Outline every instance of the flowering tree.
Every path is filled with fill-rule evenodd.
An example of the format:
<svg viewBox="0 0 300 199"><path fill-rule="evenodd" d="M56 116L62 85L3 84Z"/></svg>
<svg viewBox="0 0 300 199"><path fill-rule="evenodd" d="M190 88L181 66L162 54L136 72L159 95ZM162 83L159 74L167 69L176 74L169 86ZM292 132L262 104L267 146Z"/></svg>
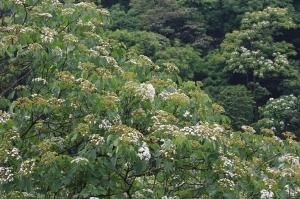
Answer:
<svg viewBox="0 0 300 199"><path fill-rule="evenodd" d="M298 116L299 112L298 108L299 104L298 99L293 95L284 95L276 99L270 98L266 104L266 105L261 108L260 111L263 118L257 122L256 126L259 128L264 129L268 128L269 129L273 131L273 133L279 136L283 136L281 134L287 131L293 131L297 136L299 135L298 120Z"/></svg>
<svg viewBox="0 0 300 199"><path fill-rule="evenodd" d="M9 0L0 3L0 12L3 20L0 32L0 58L6 84L1 87L0 109L0 198L165 198L255 198L259 196L263 198L295 198L299 196L300 184L298 179L300 171L299 158L299 144L290 137L284 141L273 135L264 136L256 135L251 127L243 126L244 132L233 132L228 129L228 118L220 114L225 111L221 106L214 104L200 88L200 82L182 82L178 85L174 83L178 69L174 64L167 63L161 69L145 56L137 56L127 52L114 41L101 39L103 28L109 21L106 10L99 9L93 4L84 2L76 4L47 0L41 2L34 0ZM11 74L19 74L15 78Z"/></svg>
<svg viewBox="0 0 300 199"><path fill-rule="evenodd" d="M274 90L283 80L289 78L290 85L293 80L295 85L299 77L298 73L289 62L288 57L296 54L292 45L284 41L279 42L275 42L273 38L277 31L283 28L287 29L296 27L292 20L287 14L288 10L286 9L268 7L262 11L250 13L246 13L241 23L241 27L239 31L234 31L231 33L226 34L226 38L221 44L224 51L223 56L226 61L226 70L235 73L239 73L245 75L246 83L247 87L252 91L254 98L257 102L270 94L270 90ZM256 108L256 118L258 112Z"/></svg>

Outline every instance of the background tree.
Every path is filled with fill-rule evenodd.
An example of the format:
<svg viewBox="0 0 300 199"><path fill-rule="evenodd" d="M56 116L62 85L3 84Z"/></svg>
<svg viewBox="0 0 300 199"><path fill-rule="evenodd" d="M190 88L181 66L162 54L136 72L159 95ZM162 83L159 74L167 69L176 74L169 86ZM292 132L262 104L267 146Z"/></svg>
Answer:
<svg viewBox="0 0 300 199"><path fill-rule="evenodd" d="M213 101L219 104L224 107L225 113L231 120L231 125L234 130L240 130L243 125L249 125L253 122L254 118L253 108L254 102L252 94L244 85L237 85L233 86L220 86L212 87L214 86L209 86L205 88L206 93L210 96Z"/></svg>
<svg viewBox="0 0 300 199"><path fill-rule="evenodd" d="M221 53L220 50L216 49L215 50L211 50L207 55L203 57L203 61L195 73L195 80L199 80L200 79L203 84L204 87L211 86L218 86L222 85L224 86L229 84L229 81L232 75L233 74L224 71L225 63Z"/></svg>
<svg viewBox="0 0 300 199"><path fill-rule="evenodd" d="M200 58L200 53L196 52L191 46L187 45L185 45L181 46L179 42L176 43L174 47L170 47L163 51L158 51L152 58L155 63L161 66L165 63L170 62L168 63L173 63L178 67L180 72L179 74L182 79L187 80L194 80L194 77L195 73L199 72L199 71L202 66L203 61L201 57Z"/></svg>
<svg viewBox="0 0 300 199"><path fill-rule="evenodd" d="M298 72L289 64L288 57L297 53L293 50L293 45L289 44L284 41L278 42L274 41L273 36L279 28L292 28L296 26L287 15L287 9L273 8L268 7L262 11L250 13L246 13L245 17L242 21L241 30L226 34L225 40L221 44L223 51L223 56L226 61L226 66L225 70L235 73L239 73L245 75L245 80L243 81L252 92L256 103L257 108L271 92L274 94L278 91L278 86L284 79L293 78L297 82ZM256 118L258 117L258 113L256 109Z"/></svg>
<svg viewBox="0 0 300 199"><path fill-rule="evenodd" d="M171 45L171 41L162 35L150 32L142 31L135 31L131 32L126 30L117 30L115 31L106 31L105 33L106 37L110 39L114 39L120 42L123 42L128 50L136 52L138 54L142 54L147 56L152 57L158 52L167 50Z"/></svg>

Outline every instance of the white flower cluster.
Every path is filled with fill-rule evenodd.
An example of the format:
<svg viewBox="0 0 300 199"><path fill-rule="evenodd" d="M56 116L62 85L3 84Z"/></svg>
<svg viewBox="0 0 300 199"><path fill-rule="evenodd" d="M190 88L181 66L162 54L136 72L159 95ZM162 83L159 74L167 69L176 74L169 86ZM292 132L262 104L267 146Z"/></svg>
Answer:
<svg viewBox="0 0 300 199"><path fill-rule="evenodd" d="M133 194L133 198L145 198L145 196L141 193L138 191L137 191Z"/></svg>
<svg viewBox="0 0 300 199"><path fill-rule="evenodd" d="M25 0L11 0L14 4L19 5L24 5L25 4Z"/></svg>
<svg viewBox="0 0 300 199"><path fill-rule="evenodd" d="M10 120L11 116L12 115L4 111L0 110L0 124L3 123L5 123Z"/></svg>
<svg viewBox="0 0 300 199"><path fill-rule="evenodd" d="M22 193L25 199L26 198L34 198L35 197L34 194L31 194L26 192L22 192Z"/></svg>
<svg viewBox="0 0 300 199"><path fill-rule="evenodd" d="M140 101L150 100L151 102L154 101L155 94L155 90L151 83L149 84L143 83L139 85L137 83L130 81L128 81L123 88L123 91L127 93L133 93L133 95L138 97L142 100Z"/></svg>
<svg viewBox="0 0 300 199"><path fill-rule="evenodd" d="M47 27L43 27L42 30L41 30L43 34L41 36L42 42L47 43L51 43L55 40L54 39L53 37L58 34L57 31L56 31L53 29Z"/></svg>
<svg viewBox="0 0 300 199"><path fill-rule="evenodd" d="M171 135L173 132L177 132L181 130L177 127L179 126L168 124L164 125L162 124L160 125L154 126L155 130L154 129L153 133L162 132L163 130L164 134L169 135L167 134Z"/></svg>
<svg viewBox="0 0 300 199"><path fill-rule="evenodd" d="M51 52L55 55L60 56L62 56L63 53L61 48L57 46L53 49L52 50Z"/></svg>
<svg viewBox="0 0 300 199"><path fill-rule="evenodd" d="M272 109L270 110L271 112L273 108L274 109L280 108L279 107L283 109L288 110L294 107L295 106L295 102L297 99L294 95L291 95L287 96L281 96L280 98L276 99L270 98L268 104L264 107L267 109Z"/></svg>
<svg viewBox="0 0 300 199"><path fill-rule="evenodd" d="M9 156L16 158L17 160L21 158L21 156L19 154L20 150L17 148L13 148L10 152L7 148L5 151L6 155Z"/></svg>
<svg viewBox="0 0 300 199"><path fill-rule="evenodd" d="M148 147L147 146L147 145L144 141L142 145L138 150L138 154L137 154L141 160L149 161L151 157L151 155Z"/></svg>
<svg viewBox="0 0 300 199"><path fill-rule="evenodd" d="M79 7L86 10L92 10L96 7L90 3L86 2L81 2L76 4L75 3L75 7Z"/></svg>
<svg viewBox="0 0 300 199"><path fill-rule="evenodd" d="M273 176L278 176L280 174L280 170L276 168L267 167L266 170L267 172Z"/></svg>
<svg viewBox="0 0 300 199"><path fill-rule="evenodd" d="M64 42L69 43L77 43L78 42L78 38L72 34L67 34L63 36Z"/></svg>
<svg viewBox="0 0 300 199"><path fill-rule="evenodd" d="M104 46L96 46L95 49L96 50L102 55L107 56L109 55L109 53Z"/></svg>
<svg viewBox="0 0 300 199"><path fill-rule="evenodd" d="M110 14L108 10L106 9L100 8L102 9L97 9L97 13L104 16L109 16Z"/></svg>
<svg viewBox="0 0 300 199"><path fill-rule="evenodd" d="M136 89L137 96L138 95L141 99L142 101L149 100L152 102L154 101L155 91L154 87L150 84L147 84L143 83L139 85L141 86L140 87Z"/></svg>
<svg viewBox="0 0 300 199"><path fill-rule="evenodd" d="M91 28L91 31L95 31L94 30L96 26L90 21L86 22L88 23L83 23L81 19L77 22L77 24L75 25L82 26L83 26Z"/></svg>
<svg viewBox="0 0 300 199"><path fill-rule="evenodd" d="M61 4L59 1L60 0L52 0L52 5L56 7Z"/></svg>
<svg viewBox="0 0 300 199"><path fill-rule="evenodd" d="M288 153L284 155L280 157L279 157L278 161L281 162L286 162L294 166L298 166L298 167L300 166L299 161L299 157L289 153Z"/></svg>
<svg viewBox="0 0 300 199"><path fill-rule="evenodd" d="M119 114L117 114L113 120L113 123L116 125L122 125L122 121L121 118Z"/></svg>
<svg viewBox="0 0 300 199"><path fill-rule="evenodd" d="M65 101L65 99L58 99L53 97L48 100L46 101L52 105L60 107Z"/></svg>
<svg viewBox="0 0 300 199"><path fill-rule="evenodd" d="M178 199L178 197L174 196L176 197L173 197L163 196L162 199Z"/></svg>
<svg viewBox="0 0 300 199"><path fill-rule="evenodd" d="M28 51L37 51L43 49L43 48L40 44L36 43L31 43L33 44L29 44L28 47Z"/></svg>
<svg viewBox="0 0 300 199"><path fill-rule="evenodd" d="M90 124L96 124L97 122L94 114L88 114L90 115L86 115L84 118L84 121Z"/></svg>
<svg viewBox="0 0 300 199"><path fill-rule="evenodd" d="M207 123L204 124L198 124L194 126L186 127L185 127L179 130L183 132L184 132L185 135L189 135L200 136L204 138L215 140L216 140L216 133L220 133L224 131L224 128L221 127L217 124L210 125Z"/></svg>
<svg viewBox="0 0 300 199"><path fill-rule="evenodd" d="M50 137L50 142L54 142L58 144L58 145L62 145L64 143L65 139L61 137L52 137L51 139Z"/></svg>
<svg viewBox="0 0 300 199"><path fill-rule="evenodd" d="M77 157L70 162L73 163L77 164L81 162L83 162L86 166L89 161L88 159L81 157Z"/></svg>
<svg viewBox="0 0 300 199"><path fill-rule="evenodd" d="M226 189L228 189L232 191L235 189L235 183L232 181L226 178L224 178L219 180L218 179L218 184L222 187Z"/></svg>
<svg viewBox="0 0 300 199"><path fill-rule="evenodd" d="M14 35L10 35L3 37L0 42L3 43L1 42L11 45L15 45L18 41L18 37Z"/></svg>
<svg viewBox="0 0 300 199"><path fill-rule="evenodd" d="M287 177L285 176L290 177L295 176L295 175L297 172L298 171L291 168L284 168L281 173L281 177Z"/></svg>
<svg viewBox="0 0 300 199"><path fill-rule="evenodd" d="M73 14L75 10L72 8L64 8L66 9L62 9L62 15L67 15L68 16Z"/></svg>
<svg viewBox="0 0 300 199"><path fill-rule="evenodd" d="M79 62L78 65L78 69L83 70L87 70L88 71L93 69L96 68L95 64L94 64L90 62Z"/></svg>
<svg viewBox="0 0 300 199"><path fill-rule="evenodd" d="M163 63L163 64L166 68L166 70L167 72L172 74L173 73L179 73L180 71L178 67L173 63Z"/></svg>
<svg viewBox="0 0 300 199"><path fill-rule="evenodd" d="M274 193L272 191L268 191L264 189L260 191L261 194L260 198L263 199L272 199L274 197Z"/></svg>
<svg viewBox="0 0 300 199"><path fill-rule="evenodd" d="M94 84L89 81L82 78L80 78L76 80L76 82L81 84L79 86L83 91L88 92L92 92L98 89L96 87L95 85L96 84Z"/></svg>
<svg viewBox="0 0 300 199"><path fill-rule="evenodd" d="M167 139L169 140L162 140L164 139L160 140L165 142L161 145L161 149L160 152L164 157L169 158L173 155L176 154L176 149L175 151L176 146L174 146L171 142L171 140Z"/></svg>
<svg viewBox="0 0 300 199"><path fill-rule="evenodd" d="M180 103L189 102L190 99L189 98L185 93L179 93L178 91L174 92L169 92L165 90L158 95L158 96L164 100L165 101L169 101L169 100L173 101L177 103Z"/></svg>
<svg viewBox="0 0 300 199"><path fill-rule="evenodd" d="M35 33L36 31L36 30L30 27L23 27L20 29L20 33L27 33L27 32L31 33Z"/></svg>
<svg viewBox="0 0 300 199"><path fill-rule="evenodd" d="M288 185L285 185L285 189L286 193L289 197L293 197L292 198L297 196L298 195L299 197L300 192L300 188L298 186L294 186L294 188L292 188Z"/></svg>
<svg viewBox="0 0 300 199"><path fill-rule="evenodd" d="M105 58L107 62L107 63L109 66L113 66L116 72L116 73L121 74L124 72L122 68L120 66L119 67L117 62L113 57L107 56L101 56L101 58ZM103 45L105 46L104 43Z"/></svg>
<svg viewBox="0 0 300 199"><path fill-rule="evenodd" d="M39 13L38 15L41 17L45 17L52 18L52 15L49 13Z"/></svg>
<svg viewBox="0 0 300 199"><path fill-rule="evenodd" d="M94 57L98 57L100 55L99 52L95 51L97 50L90 49L87 51L89 54L89 56Z"/></svg>
<svg viewBox="0 0 300 199"><path fill-rule="evenodd" d="M48 83L45 79L39 77L31 80L33 81L31 82L42 82L44 85Z"/></svg>
<svg viewBox="0 0 300 199"><path fill-rule="evenodd" d="M35 159L29 159L31 160L27 160L23 162L22 163L20 167L19 173L22 175L27 176L31 175L33 172L35 165Z"/></svg>
<svg viewBox="0 0 300 199"><path fill-rule="evenodd" d="M50 142L54 142L58 144L58 145L62 145L64 142L65 141L64 138L63 138L59 136L60 137L52 137L50 138Z"/></svg>
<svg viewBox="0 0 300 199"><path fill-rule="evenodd" d="M128 141L130 143L134 143L134 144L138 143L139 138L143 136L139 133L141 132L136 131L132 131L125 134L122 134L122 136L118 138L120 139L118 140L122 140L120 141L124 140Z"/></svg>
<svg viewBox="0 0 300 199"><path fill-rule="evenodd" d="M101 144L104 144L105 142L104 138L101 136L97 134L92 134L91 136L90 134L89 140L91 143L97 146Z"/></svg>
<svg viewBox="0 0 300 199"><path fill-rule="evenodd" d="M183 115L183 117L191 117L192 116L188 110L186 110L186 111Z"/></svg>
<svg viewBox="0 0 300 199"><path fill-rule="evenodd" d="M11 167L0 167L0 184L4 184L10 182L12 182L14 180L13 176L12 169Z"/></svg>
<svg viewBox="0 0 300 199"><path fill-rule="evenodd" d="M107 119L103 119L102 122L103 123L99 125L99 128L102 129L102 128L106 130L109 130L110 129L112 125Z"/></svg>
<svg viewBox="0 0 300 199"><path fill-rule="evenodd" d="M275 180L273 179L268 178L264 178L263 181L266 187L268 187L269 191L270 190L272 189L274 184L276 184Z"/></svg>
<svg viewBox="0 0 300 199"><path fill-rule="evenodd" d="M229 159L225 156L220 156L220 158L223 162L224 167L229 167L227 166L232 167L233 167L234 164L232 160Z"/></svg>
<svg viewBox="0 0 300 199"><path fill-rule="evenodd" d="M254 134L256 132L253 128L253 127L248 126L244 125L241 127L246 133L250 134Z"/></svg>

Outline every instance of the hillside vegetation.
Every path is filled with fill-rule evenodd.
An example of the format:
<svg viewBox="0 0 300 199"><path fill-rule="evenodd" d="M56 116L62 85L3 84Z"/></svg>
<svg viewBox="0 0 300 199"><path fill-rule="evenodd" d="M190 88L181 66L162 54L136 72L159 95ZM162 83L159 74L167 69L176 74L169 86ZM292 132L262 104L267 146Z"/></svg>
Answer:
<svg viewBox="0 0 300 199"><path fill-rule="evenodd" d="M293 45L297 38L290 38L292 43L282 40L285 31L297 28L296 3L289 1L285 4L281 1L277 4L269 3L273 7L257 6L248 12L235 1L220 5L218 0L194 1L145 1L135 0L129 1L78 2L51 0L5 0L0 3L0 160L0 198L40 198L44 199L87 198L160 198L164 199L187 198L238 198L300 198L300 166L299 161L300 147L297 141L299 110L298 94L297 47ZM238 29L222 36L222 32L211 34L213 29L227 31L239 24ZM231 21L234 13L243 13L240 21ZM230 20L225 23L226 17L213 23L217 16L227 16ZM110 7L110 11L101 7ZM221 14L218 6L222 6Z"/></svg>

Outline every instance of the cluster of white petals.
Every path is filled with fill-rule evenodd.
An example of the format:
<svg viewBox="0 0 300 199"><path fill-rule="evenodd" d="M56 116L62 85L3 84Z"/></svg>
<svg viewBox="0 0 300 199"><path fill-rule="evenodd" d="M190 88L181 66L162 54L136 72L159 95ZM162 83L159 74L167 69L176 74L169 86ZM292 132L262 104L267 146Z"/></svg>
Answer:
<svg viewBox="0 0 300 199"><path fill-rule="evenodd" d="M10 120L11 116L12 115L4 111L0 110L0 124L3 123L5 123Z"/></svg>
<svg viewBox="0 0 300 199"><path fill-rule="evenodd" d="M147 145L144 141L142 145L138 150L138 155L141 160L149 161L151 157L151 155L148 147L147 146Z"/></svg>
<svg viewBox="0 0 300 199"><path fill-rule="evenodd" d="M31 80L33 81L31 82L42 82L43 85L44 83L44 85L48 83L45 79L39 77Z"/></svg>
<svg viewBox="0 0 300 199"><path fill-rule="evenodd" d="M12 169L11 167L0 167L0 184L2 184L13 181L14 180L13 176Z"/></svg>
<svg viewBox="0 0 300 199"><path fill-rule="evenodd" d="M261 194L260 198L263 199L270 199L274 197L274 193L272 191L268 191L264 189L260 191Z"/></svg>
<svg viewBox="0 0 300 199"><path fill-rule="evenodd" d="M77 157L70 162L73 163L77 164L81 162L82 162L86 165L89 161L88 159L81 157Z"/></svg>

